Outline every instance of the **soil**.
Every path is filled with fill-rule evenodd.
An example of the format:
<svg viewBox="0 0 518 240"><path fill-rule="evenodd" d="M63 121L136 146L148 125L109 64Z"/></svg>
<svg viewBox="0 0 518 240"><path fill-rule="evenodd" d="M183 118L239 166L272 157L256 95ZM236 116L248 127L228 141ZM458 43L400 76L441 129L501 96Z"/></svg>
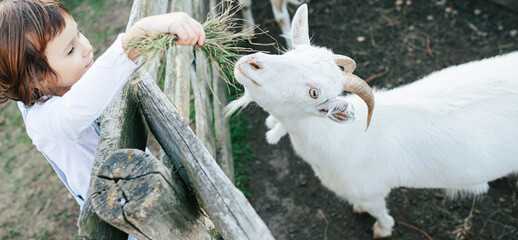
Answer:
<svg viewBox="0 0 518 240"><path fill-rule="evenodd" d="M409 83L430 73L448 66L518 50L518 13L490 2L481 0L402 1L399 6L395 0L314 0L309 3L309 22L314 44L331 48L336 52L352 57L358 64L355 73L365 79L386 72L386 74L370 81L369 85L383 88L390 88ZM373 218L365 214L352 214L351 206L321 185L309 166L293 152L289 139L284 138L276 145L267 145L265 137L266 128L263 124L267 114L255 105L242 111L251 122L253 133L247 141L254 149L254 159L247 163L251 169L247 189L250 201L277 239L371 239ZM515 178L507 177L491 182L489 193L475 199L448 200L440 190L395 189L386 200L391 214L399 224L395 227L393 239L426 239L425 233L436 239L518 239L518 191ZM77 231L75 224L79 210L51 168L29 142L26 148L17 148L12 163L20 163L15 179L24 179L32 175L43 176L23 185L24 191L11 191L0 199L0 212L3 217L10 220L0 224L1 239L73 239ZM96 19L95 25L83 20L82 30L89 37L102 31L111 38L102 43L96 55L102 52L126 24L131 4L130 0L117 0L116 11L111 5L108 11L115 11L111 16L100 18L89 15L84 19ZM258 24L272 36L279 36L280 30L274 20L269 1L254 0L253 13ZM0 132L12 134L6 141L14 141L15 136L20 137L25 135L21 120L16 128L7 128L4 117L18 111L12 102L7 108L0 109ZM1 142L0 146L1 160L12 146ZM88 4L79 6L80 10L93 13ZM271 42L270 37L258 37L257 42ZM21 164L33 158L38 164ZM289 6L290 14L294 13L296 6ZM9 161L1 165L5 172ZM29 200L19 201L25 194ZM41 168L43 173L30 171ZM284 39L276 38L283 46ZM271 53L278 53L276 49L270 48Z"/></svg>
<svg viewBox="0 0 518 240"><path fill-rule="evenodd" d="M78 231L77 222L80 209L76 202L70 194L50 165L32 143L27 135L21 115L15 102L11 101L0 106L0 239L37 239L41 240L64 239L75 239ZM123 32L127 23L133 0L112 0L104 2L102 0L86 1L64 0L63 3L72 11L79 28L83 34L87 37L95 48L94 54L96 58L110 46L119 32Z"/></svg>
<svg viewBox="0 0 518 240"><path fill-rule="evenodd" d="M409 83L442 68L518 50L518 13L489 1L472 1L466 0L452 1L338 0L320 1L314 0L308 3L310 32L314 44L331 48L334 52L349 56L357 62L356 74L365 79L375 76L368 84L380 88L392 88ZM276 145L268 145L265 139L266 128L264 122L267 115L260 107L253 105L242 112L252 121L253 135L248 139L254 151L254 159L248 163L251 170L249 185L250 201L277 239L372 239L371 228L375 220L367 214L353 214L351 206L321 185L308 164L294 154L289 140L286 136ZM434 239L518 239L518 190L516 177L505 177L490 183L489 192L474 199L449 200L441 190L394 189L387 199L388 208L397 223L393 232L393 239L427 239L427 235ZM253 12L256 22L272 36L279 36L280 30L273 17L269 1L254 1ZM261 36L255 42L272 42L267 36ZM289 6L290 16L294 14L297 6ZM269 48L270 52L279 53L275 48ZM284 45L284 39L277 38L278 42Z"/></svg>

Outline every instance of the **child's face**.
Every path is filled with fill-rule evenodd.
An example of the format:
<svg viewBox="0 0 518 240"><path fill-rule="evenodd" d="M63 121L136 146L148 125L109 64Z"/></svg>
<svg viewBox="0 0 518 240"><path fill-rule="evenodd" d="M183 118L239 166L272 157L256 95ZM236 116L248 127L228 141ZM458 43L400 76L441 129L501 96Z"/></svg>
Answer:
<svg viewBox="0 0 518 240"><path fill-rule="evenodd" d="M73 84L75 84L82 76L93 64L93 56L92 47L87 38L78 31L76 23L72 17L65 17L66 21L66 25L62 32L49 42L45 51L45 55L51 68L53 69L58 76L58 87L61 89L59 93L61 96L67 92Z"/></svg>

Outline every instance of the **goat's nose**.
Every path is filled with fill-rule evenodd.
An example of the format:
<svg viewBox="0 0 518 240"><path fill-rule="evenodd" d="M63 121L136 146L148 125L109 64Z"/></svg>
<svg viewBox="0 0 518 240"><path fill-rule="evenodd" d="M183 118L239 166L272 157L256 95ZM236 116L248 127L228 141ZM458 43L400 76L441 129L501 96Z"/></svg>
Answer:
<svg viewBox="0 0 518 240"><path fill-rule="evenodd" d="M259 61L256 60L252 57L247 61L249 66L254 70L259 70L263 68Z"/></svg>

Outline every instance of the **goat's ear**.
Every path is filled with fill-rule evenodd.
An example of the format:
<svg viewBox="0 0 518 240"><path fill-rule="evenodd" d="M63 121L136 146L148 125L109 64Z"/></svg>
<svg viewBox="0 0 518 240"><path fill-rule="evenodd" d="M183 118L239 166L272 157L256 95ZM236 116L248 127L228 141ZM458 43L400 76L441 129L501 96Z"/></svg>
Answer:
<svg viewBox="0 0 518 240"><path fill-rule="evenodd" d="M342 67L343 68L343 72L349 73L353 73L356 67L356 64L354 60L349 57L343 55L335 54L334 56L334 60L337 65Z"/></svg>
<svg viewBox="0 0 518 240"><path fill-rule="evenodd" d="M297 10L293 18L292 23L292 42L293 47L297 47L299 45L310 45L309 33L308 20L308 14L307 5L303 3Z"/></svg>
<svg viewBox="0 0 518 240"><path fill-rule="evenodd" d="M348 123L354 121L355 117L353 105L349 103L343 99L334 99L336 100L331 100L319 106L318 110L320 114L327 116L330 119L336 122L341 123Z"/></svg>

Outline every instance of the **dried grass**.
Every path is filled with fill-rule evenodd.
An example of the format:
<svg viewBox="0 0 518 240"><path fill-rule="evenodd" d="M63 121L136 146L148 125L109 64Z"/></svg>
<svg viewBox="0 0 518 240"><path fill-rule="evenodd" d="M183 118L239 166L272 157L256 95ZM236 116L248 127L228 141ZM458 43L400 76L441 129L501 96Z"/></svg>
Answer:
<svg viewBox="0 0 518 240"><path fill-rule="evenodd" d="M235 60L245 54L255 52L253 49L240 46L243 41L251 41L255 36L253 28L245 27L238 23L240 19L234 17L235 13L241 8L234 6L226 7L221 11L217 11L221 6L214 8L208 15L207 19L202 25L206 35L206 39L203 45L194 47L195 51L200 51L207 55L209 62L216 65L226 83L233 86L234 80L232 73ZM132 41L128 46L127 51L133 51L137 53L137 56L145 61L159 57L166 53L175 43L178 38L175 34L170 33L166 33L153 37L145 37L139 41ZM236 29L243 29L237 32Z"/></svg>

